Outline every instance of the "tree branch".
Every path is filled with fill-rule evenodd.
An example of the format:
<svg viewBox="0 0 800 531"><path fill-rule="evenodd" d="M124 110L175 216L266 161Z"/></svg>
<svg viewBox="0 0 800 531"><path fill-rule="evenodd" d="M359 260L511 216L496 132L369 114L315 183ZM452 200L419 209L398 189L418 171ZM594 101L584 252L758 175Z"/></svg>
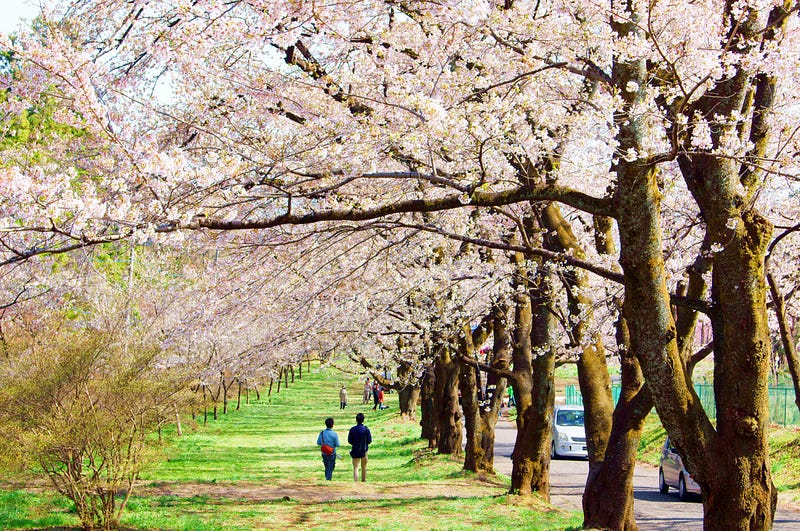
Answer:
<svg viewBox="0 0 800 531"><path fill-rule="evenodd" d="M462 356L456 352L455 357L461 361L479 370L494 374L500 377L504 377L510 380L516 380L516 375L511 370L498 368L488 364L482 363L473 358Z"/></svg>
<svg viewBox="0 0 800 531"><path fill-rule="evenodd" d="M613 203L607 199L593 197L570 188L554 185L543 185L534 187L521 186L498 192L490 192L474 191L469 195L462 194L433 199L412 199L394 202L369 209L350 208L325 210L300 214L285 214L270 219L246 221L239 220L229 221L196 218L192 223L184 225L177 222L167 223L157 228L157 232L171 232L181 229L246 230L271 228L283 225L303 225L329 221L364 221L377 219L395 214L417 212L433 212L466 207L493 207L528 201L557 201L589 213L614 217Z"/></svg>

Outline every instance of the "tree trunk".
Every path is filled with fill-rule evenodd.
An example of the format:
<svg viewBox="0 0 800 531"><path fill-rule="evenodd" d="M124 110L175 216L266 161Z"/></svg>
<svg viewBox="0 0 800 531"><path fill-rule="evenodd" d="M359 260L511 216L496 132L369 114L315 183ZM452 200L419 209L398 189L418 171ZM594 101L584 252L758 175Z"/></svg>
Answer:
<svg viewBox="0 0 800 531"><path fill-rule="evenodd" d="M436 375L435 388L435 398L438 403L438 439L437 443L438 453L460 455L462 450L461 446L462 440L462 426L458 392L459 363L453 358L450 345L442 344L439 349L440 353L434 364L434 370Z"/></svg>
<svg viewBox="0 0 800 531"><path fill-rule="evenodd" d="M619 318L617 337L620 353L622 387L619 400L614 411L612 427L608 443L603 460L590 469L583 498L584 528L626 531L638 529L634 517L633 478L639 441L645 419L652 408L652 399L644 386L644 382L638 362L630 350L626 324L624 318Z"/></svg>
<svg viewBox="0 0 800 531"><path fill-rule="evenodd" d="M466 436L464 470L478 472L487 468L479 436L481 430L480 423L479 400L477 391L478 387L476 375L478 369L465 363L460 363L459 371L459 384ZM460 356L472 356L466 351L475 350L467 347L466 343L462 341ZM488 468L492 468L491 463Z"/></svg>
<svg viewBox="0 0 800 531"><path fill-rule="evenodd" d="M176 433L178 437L182 437L183 433L182 432L182 426L181 417L177 407L177 405L174 405L175 416L176 420Z"/></svg>
<svg viewBox="0 0 800 531"><path fill-rule="evenodd" d="M421 438L428 440L428 448L436 448L439 436L437 419L438 417L438 407L435 390L436 386L436 375L432 364L428 364L425 368L420 389L421 401Z"/></svg>
<svg viewBox="0 0 800 531"><path fill-rule="evenodd" d="M550 500L549 486L549 473L552 438L552 422L554 395L554 352L550 349L533 359L531 388L525 400L519 400L517 391L515 387L515 398L517 402L517 425L518 433L514 448L512 476L512 491L525 496L535 492L547 500ZM520 402L527 402L526 406L520 410Z"/></svg>
<svg viewBox="0 0 800 531"><path fill-rule="evenodd" d="M416 412L420 396L420 383L413 373L411 364L403 361L398 364L397 373L397 385L399 405L401 417L408 420L416 420Z"/></svg>
<svg viewBox="0 0 800 531"><path fill-rule="evenodd" d="M228 406L228 395L229 383L227 383L225 378L224 373L220 375L220 385L222 390L223 396L223 414L227 414Z"/></svg>
<svg viewBox="0 0 800 531"><path fill-rule="evenodd" d="M681 358L676 339L677 333L666 284L660 213L660 198L655 165L642 161L623 158L616 160L612 168L617 174L615 201L621 250L619 262L624 272L625 306L632 350L638 358L649 389L662 422L684 458L691 472L708 469L707 463L710 453L709 442L715 440L715 431L692 387ZM643 115L635 110L643 103L644 91L625 91L620 94L621 104L614 117L618 132L616 136L619 152L642 153L651 128ZM615 86L645 86L649 79L645 59L615 59L612 70L612 80ZM622 37L632 37L642 31L637 22L644 14L635 11L629 19L614 19L611 26ZM696 480L704 486L704 478L693 473Z"/></svg>
<svg viewBox="0 0 800 531"><path fill-rule="evenodd" d="M589 335L592 319L592 302L584 294L587 287L586 272L566 270L559 273L566 290L570 320L574 324L569 328L570 343L581 348L581 354L577 363L579 384L583 400L587 449L591 469L603 460L610 435L614 405L611 393L611 384L605 354L605 349L599 333ZM550 250L568 253L577 257L584 258L585 254L573 232L570 225L562 216L559 208L554 204L548 204L541 212L541 225L548 230L548 235L545 239L545 247Z"/></svg>
<svg viewBox="0 0 800 531"><path fill-rule="evenodd" d="M476 348L484 343L491 332L493 312L490 312L472 332L468 323L462 327L462 333L459 338L459 387L461 395L461 404L464 417L466 436L464 470L476 472L493 472L493 464L490 456L487 462L482 441L484 435L489 436L482 424L480 386L480 374L478 368L465 362L470 361L475 365L478 361L476 354ZM494 433L491 431L492 438Z"/></svg>
<svg viewBox="0 0 800 531"><path fill-rule="evenodd" d="M495 430L498 420L502 402L507 386L507 379L491 372L487 374L486 393L480 412L481 417L479 439L488 472L494 473L493 463L495 440ZM511 339L507 325L508 313L508 306L501 303L493 308L493 343L491 364L494 369L501 372L507 372L511 362Z"/></svg>
<svg viewBox="0 0 800 531"><path fill-rule="evenodd" d="M763 266L771 225L751 209L743 213L741 230L727 246L716 255L712 272L712 295L719 308L719 318L713 320L715 355L714 387L717 410L717 462L708 470L712 487L704 499L706 522L719 529L763 529L771 527L778 494L771 481L767 432L769 419L768 404L768 388L771 360L771 347L766 306L766 290ZM723 230L709 221L711 233Z"/></svg>
<svg viewBox="0 0 800 531"><path fill-rule="evenodd" d="M512 463L511 492L526 495L536 492L549 501L549 472L551 441L551 426L554 397L554 352L551 346L551 336L556 324L553 314L548 307L550 299L550 285L544 268L538 268L533 286L529 286L527 293L521 293L518 289L515 298L515 327L512 334L513 374L512 384L517 405L517 432ZM516 282L527 287L527 273L521 256L517 255L514 259L517 266ZM533 352L535 347L540 353L534 359ZM532 305L532 299L536 301L536 305Z"/></svg>
<svg viewBox="0 0 800 531"><path fill-rule="evenodd" d="M409 383L407 383L400 388L398 392L399 407L400 409L401 417L408 420L416 420L417 410L421 392L420 387Z"/></svg>
<svg viewBox="0 0 800 531"><path fill-rule="evenodd" d="M203 395L203 426L207 425L208 414L207 395L207 389L205 385L202 385Z"/></svg>

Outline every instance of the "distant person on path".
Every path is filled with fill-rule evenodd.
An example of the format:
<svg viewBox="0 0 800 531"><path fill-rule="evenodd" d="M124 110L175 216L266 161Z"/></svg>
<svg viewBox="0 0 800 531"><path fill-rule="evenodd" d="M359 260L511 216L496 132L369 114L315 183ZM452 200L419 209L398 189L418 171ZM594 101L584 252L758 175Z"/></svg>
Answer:
<svg viewBox="0 0 800 531"><path fill-rule="evenodd" d="M346 388L343 384L339 393L340 401L340 409L345 409L347 405L347 393Z"/></svg>
<svg viewBox="0 0 800 531"><path fill-rule="evenodd" d="M364 404L368 404L370 400L370 397L372 392L372 388L369 381L369 378L366 378L364 384L363 396L363 400L362 403Z"/></svg>
<svg viewBox="0 0 800 531"><path fill-rule="evenodd" d="M356 416L356 425L349 430L348 437L348 441L352 446L350 453L353 464L353 474L354 482L358 482L358 469L360 464L361 472L361 481L366 482L367 459L368 446L372 443L371 431L363 424L365 416L359 412Z"/></svg>
<svg viewBox="0 0 800 531"><path fill-rule="evenodd" d="M339 436L333 429L334 423L334 418L328 417L325 421L326 429L321 431L317 440L317 445L321 447L325 444L333 448L333 452L329 455L322 453L322 459L325 469L325 480L331 481L337 457L336 447L337 449L340 445Z"/></svg>

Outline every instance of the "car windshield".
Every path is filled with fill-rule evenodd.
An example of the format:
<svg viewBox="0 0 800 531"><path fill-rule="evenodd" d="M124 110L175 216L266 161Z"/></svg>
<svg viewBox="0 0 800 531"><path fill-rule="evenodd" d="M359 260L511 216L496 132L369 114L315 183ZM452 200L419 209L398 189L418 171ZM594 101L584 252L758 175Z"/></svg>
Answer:
<svg viewBox="0 0 800 531"><path fill-rule="evenodd" d="M556 425L567 426L584 426L584 412L580 410L562 410L557 412L556 421Z"/></svg>

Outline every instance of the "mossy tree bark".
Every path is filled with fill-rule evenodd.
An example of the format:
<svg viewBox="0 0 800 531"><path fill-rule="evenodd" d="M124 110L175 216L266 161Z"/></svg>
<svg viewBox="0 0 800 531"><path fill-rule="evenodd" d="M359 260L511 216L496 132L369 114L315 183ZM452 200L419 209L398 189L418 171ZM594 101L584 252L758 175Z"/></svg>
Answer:
<svg viewBox="0 0 800 531"><path fill-rule="evenodd" d="M453 352L453 348L450 344L443 342L438 345L438 355L434 364L435 379L434 400L437 404L438 415L437 419L438 429L438 439L437 443L438 453L460 455L462 450L461 446L462 440L462 430L461 413L458 395L458 387L460 366Z"/></svg>
<svg viewBox="0 0 800 531"><path fill-rule="evenodd" d="M421 393L420 384L412 374L412 369L409 363L400 361L397 371L397 387L400 412L403 419L416 420L417 410Z"/></svg>
<svg viewBox="0 0 800 531"><path fill-rule="evenodd" d="M584 527L591 528L621 530L636 530L637 526L634 516L633 480L638 446L645 418L652 408L652 398L646 390L638 361L630 348L630 337L621 302L615 300L619 313L616 329L616 340L621 370L621 393L613 414L610 434L602 457L589 471L583 497ZM600 254L614 256L616 251L612 234L613 222L608 218L595 217L595 247Z"/></svg>
<svg viewBox="0 0 800 531"><path fill-rule="evenodd" d="M491 313L482 320L481 324L471 331L469 324L464 325L459 340L459 348L458 359L460 363L459 376L459 387L466 434L464 470L476 472L493 472L492 454L487 460L481 440L483 436L491 436L493 443L494 437L494 432L488 433L482 425L482 418L480 414L481 405L478 393L479 387L476 351L477 347L485 342L492 330L492 315Z"/></svg>
<svg viewBox="0 0 800 531"><path fill-rule="evenodd" d="M611 430L613 406L610 377L607 366L605 349L599 333L589 335L592 319L592 302L585 296L587 281L585 272L565 268L558 273L566 290L571 325L568 329L571 344L582 349L577 365L579 384L584 404L587 447L591 469L603 460ZM541 225L548 230L548 235L545 239L545 248L581 258L585 257L584 251L580 246L569 224L563 217L558 207L551 202L541 212Z"/></svg>
<svg viewBox="0 0 800 531"><path fill-rule="evenodd" d="M437 448L439 435L438 422L438 406L435 397L436 377L432 362L425 367L420 390L421 404L421 438L428 440L428 448Z"/></svg>
<svg viewBox="0 0 800 531"><path fill-rule="evenodd" d="M534 492L549 500L549 475L552 415L554 398L554 351L552 344L557 323L550 307L551 288L549 274L545 268L539 267L530 281L523 256L518 253L512 257L517 267L515 278L516 290L514 301L514 327L512 333L512 350L513 366L509 379L512 385L517 406L517 434L512 462L511 492L523 495L529 495ZM534 229L534 219L527 219L526 223L527 229Z"/></svg>
<svg viewBox="0 0 800 531"><path fill-rule="evenodd" d="M644 386L644 381L638 361L629 348L629 337L625 319L621 315L617 327L617 343L619 348L621 368L621 391L619 400L614 410L612 428L602 461L591 467L588 476L583 498L584 527L591 529L606 529L622 531L634 530L638 528L634 518L633 477L636 461L638 446L645 418L652 408L652 398Z"/></svg>

